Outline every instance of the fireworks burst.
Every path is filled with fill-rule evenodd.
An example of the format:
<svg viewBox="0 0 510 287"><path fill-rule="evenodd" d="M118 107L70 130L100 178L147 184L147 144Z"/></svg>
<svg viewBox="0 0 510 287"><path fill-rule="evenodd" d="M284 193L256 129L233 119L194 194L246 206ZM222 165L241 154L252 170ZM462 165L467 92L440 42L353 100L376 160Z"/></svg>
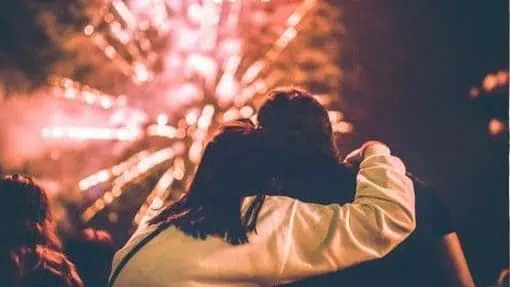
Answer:
<svg viewBox="0 0 510 287"><path fill-rule="evenodd" d="M40 134L46 143L65 142L123 143L123 160L84 177L75 185L82 195L94 190L95 194L91 205L85 208L80 219L86 223L122 196L128 184L148 178L158 166L165 169L155 186L148 194L134 217L133 224L138 225L150 210L179 199L193 175L209 135L223 122L239 118L254 118L257 104L264 93L278 83L277 62L292 43L307 27L304 23L322 5L315 0L275 0L271 1L249 0L209 0L203 1L181 0L152 0L148 1L130 0L114 0L108 2L94 14L82 32L96 48L103 52L106 60L114 65L118 71L130 80L125 89L125 95L111 95L65 77L51 77L49 82L55 99L70 102L89 112L95 110L106 118L91 125L85 125L79 121L75 124L65 117L41 128ZM329 114L336 132L350 133L353 127L345 121L341 112L332 110ZM334 102L334 94L318 95L319 101L327 105ZM139 143L158 141L156 145Z"/></svg>

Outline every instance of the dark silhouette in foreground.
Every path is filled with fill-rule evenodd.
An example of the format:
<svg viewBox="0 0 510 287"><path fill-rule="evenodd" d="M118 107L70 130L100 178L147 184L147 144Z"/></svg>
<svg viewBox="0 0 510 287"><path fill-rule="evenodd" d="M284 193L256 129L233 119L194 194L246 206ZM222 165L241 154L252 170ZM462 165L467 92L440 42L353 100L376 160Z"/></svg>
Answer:
<svg viewBox="0 0 510 287"><path fill-rule="evenodd" d="M114 253L114 242L110 234L103 230L96 230L88 228L81 231L77 237L66 243L66 253L70 260L74 263L85 286L103 287L108 285L108 277L111 270L111 264Z"/></svg>
<svg viewBox="0 0 510 287"><path fill-rule="evenodd" d="M13 287L31 287L42 286L65 287L82 287L82 283L72 263L70 263L61 251L61 244L55 233L55 229L47 196L43 189L32 181L32 179L14 175L0 179L0 220L0 271L0 286Z"/></svg>

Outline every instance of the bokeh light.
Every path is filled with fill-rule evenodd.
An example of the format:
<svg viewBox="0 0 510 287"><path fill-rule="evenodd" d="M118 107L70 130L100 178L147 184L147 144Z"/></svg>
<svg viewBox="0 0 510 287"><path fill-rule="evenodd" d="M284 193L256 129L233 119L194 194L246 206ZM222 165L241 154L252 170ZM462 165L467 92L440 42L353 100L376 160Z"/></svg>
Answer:
<svg viewBox="0 0 510 287"><path fill-rule="evenodd" d="M156 184L145 193L146 197L135 216L134 223L139 224L151 207L158 207L182 196L202 155L207 139L222 122L242 118L255 119L258 105L263 94L277 83L274 64L306 27L305 20L318 2L314 0L282 2L257 0L233 1L210 0L185 2L174 0L113 0L97 7L91 5L87 22L79 28L82 38L79 45L90 45L83 62L94 59L100 73L96 76L80 72L57 73L48 80L48 88L27 101L26 107L38 107L35 114L20 119L18 114L12 118L24 124L7 129L31 127L20 134L20 139L27 144L21 145L14 141L6 146L19 148L18 154L8 148L4 151L16 160L5 158L0 159L7 168L16 168L28 163L40 169L50 161L56 172L46 175L55 182L66 182L57 187L82 210L81 221L88 222L104 211L108 220L113 223L119 221L120 211L113 207L133 185L153 176L159 177ZM335 132L348 133L353 129L333 104L334 94L322 94L316 98L332 109L330 114ZM79 162L79 166L62 173L64 167L75 166ZM19 101L10 106L20 107ZM13 115L4 111L6 117Z"/></svg>

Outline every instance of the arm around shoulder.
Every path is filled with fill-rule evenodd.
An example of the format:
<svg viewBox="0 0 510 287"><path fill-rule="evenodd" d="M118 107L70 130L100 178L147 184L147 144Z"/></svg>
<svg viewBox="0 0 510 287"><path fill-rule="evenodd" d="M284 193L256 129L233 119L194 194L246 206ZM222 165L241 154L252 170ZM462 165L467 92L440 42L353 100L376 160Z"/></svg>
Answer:
<svg viewBox="0 0 510 287"><path fill-rule="evenodd" d="M333 204L329 205L310 204L296 201L291 212L285 247L283 253L278 283L285 283L307 277L335 271L355 265L362 262L383 257L405 239L415 228L414 190L412 182L405 174L405 167L400 159L390 155L389 149L385 146L373 145L364 149L364 156L357 178L356 196L353 203L344 205Z"/></svg>

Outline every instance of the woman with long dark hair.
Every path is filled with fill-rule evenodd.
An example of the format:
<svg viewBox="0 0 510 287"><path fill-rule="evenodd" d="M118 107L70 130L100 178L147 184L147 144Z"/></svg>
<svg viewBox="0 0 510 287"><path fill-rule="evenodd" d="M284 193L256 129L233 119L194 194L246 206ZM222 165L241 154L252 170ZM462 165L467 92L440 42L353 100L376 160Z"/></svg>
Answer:
<svg viewBox="0 0 510 287"><path fill-rule="evenodd" d="M258 130L248 121L237 121L228 124L208 143L188 193L180 201L165 208L157 215L139 228L128 242L115 256L110 281L112 286L126 287L135 286L272 286L323 273L339 270L365 261L382 257L404 240L414 230L414 195L412 183L405 175L405 167L399 159L390 155L389 149L381 144L372 144L362 147L358 152L363 159L359 173L356 197L352 204L336 205L307 204L288 197L264 195L271 184L274 171L261 143L262 130Z"/></svg>
<svg viewBox="0 0 510 287"><path fill-rule="evenodd" d="M42 188L33 182L30 178L15 175L4 177L0 179L0 222L0 286L17 287L55 286L60 287L81 287L82 283L74 267L66 258L61 251L61 244L55 233L55 227L52 218L47 196Z"/></svg>

